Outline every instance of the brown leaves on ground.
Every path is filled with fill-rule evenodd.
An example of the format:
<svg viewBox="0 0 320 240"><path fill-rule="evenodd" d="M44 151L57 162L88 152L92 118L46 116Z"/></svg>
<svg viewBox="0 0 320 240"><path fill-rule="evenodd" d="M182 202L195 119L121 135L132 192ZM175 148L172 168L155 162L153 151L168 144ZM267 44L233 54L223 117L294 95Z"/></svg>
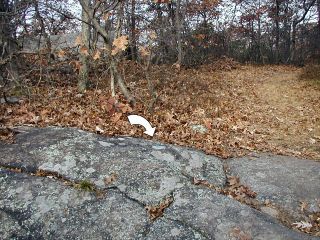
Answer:
<svg viewBox="0 0 320 240"><path fill-rule="evenodd" d="M146 206L145 208L147 211L151 220L155 220L163 215L165 209L170 206L170 205L173 201L173 199L172 197L168 197L158 205L154 206Z"/></svg>
<svg viewBox="0 0 320 240"><path fill-rule="evenodd" d="M83 55L88 56L89 54L89 49L85 46L84 45L80 47L79 52Z"/></svg>
<svg viewBox="0 0 320 240"><path fill-rule="evenodd" d="M14 143L14 138L15 134L13 130L9 128L4 127L0 127L0 141L3 141L7 143Z"/></svg>
<svg viewBox="0 0 320 240"><path fill-rule="evenodd" d="M314 236L319 236L320 238L320 212L317 212L313 213L307 216L309 217L309 221L312 226L307 233L313 233L316 235Z"/></svg>
<svg viewBox="0 0 320 240"><path fill-rule="evenodd" d="M253 207L258 208L259 208L259 202L255 199L257 195L257 193L253 191L247 186L244 185L240 183L240 181L239 177L233 176L228 176L227 186L223 188L219 188L210 183L206 180L196 179L198 178L193 178L193 184L196 185L202 185L215 190L219 193L230 197L242 203L244 203Z"/></svg>
<svg viewBox="0 0 320 240"><path fill-rule="evenodd" d="M243 231L238 227L236 227L232 229L229 234L232 239L234 238L238 240L252 240L252 236L248 233Z"/></svg>
<svg viewBox="0 0 320 240"><path fill-rule="evenodd" d="M226 187L220 191L222 193L240 202L245 203L258 209L259 205L259 204L257 200L255 200L257 193L253 191L247 186L244 185L240 183L240 178L235 176L228 176L227 187Z"/></svg>
<svg viewBox="0 0 320 240"><path fill-rule="evenodd" d="M305 216L305 219L295 222L291 224L292 227L306 233L312 234L320 237L320 211L314 212L316 211L310 211L308 207L308 203L306 202L301 201L300 208L301 214L302 212ZM320 209L320 203L319 201L318 206Z"/></svg>
<svg viewBox="0 0 320 240"><path fill-rule="evenodd" d="M257 193L253 191L247 186L241 184L239 177L235 176L227 176L227 185L223 188L219 188L205 180L194 178L192 183L195 185L201 185L214 190L221 194L225 195L234 199L240 202L248 205L257 209L262 210L262 206L267 206L274 209L278 213L276 217L285 225L301 231L307 233L317 236L320 236L320 212L314 212L308 211L308 204L305 202L301 202L300 209L304 216L304 219L300 221L296 221L295 218L282 208L273 204L270 200L266 200L263 204L256 199ZM251 239L251 236L242 231L237 227L230 232L230 236L235 237L239 237L236 239ZM319 205L320 208L320 202Z"/></svg>
<svg viewBox="0 0 320 240"><path fill-rule="evenodd" d="M300 79L306 81L308 81L310 85L311 84L320 89L320 64L307 64L303 69L300 75Z"/></svg>
<svg viewBox="0 0 320 240"><path fill-rule="evenodd" d="M226 71L229 60L219 63L203 66L198 69L182 69L178 73L173 66L151 66L148 74L155 87L157 97L152 114L148 107L154 100L150 94L142 67L131 61L123 62L120 66L121 73L125 73L126 82L137 101L137 105L132 109L121 96L112 99L109 89L109 82L99 82L92 76L92 81L97 82L99 89L89 89L83 94L78 94L76 87L77 76L52 75L52 81L58 78L59 85L53 88L49 85L43 83L37 87L28 87L32 97L19 105L0 104L3 125L8 126L27 124L37 126L44 126L53 125L78 127L82 129L106 135L133 135L137 137L147 137L140 126L131 126L127 119L127 114L136 114L145 117L157 129L153 139L175 144L198 148L209 154L214 154L224 158L244 155L253 151L265 151L316 159L320 159L319 137L320 133L320 91L298 78L301 69L285 66L238 66L237 68L230 63L230 70ZM192 129L192 125L202 125L208 130L204 133L200 133Z"/></svg>

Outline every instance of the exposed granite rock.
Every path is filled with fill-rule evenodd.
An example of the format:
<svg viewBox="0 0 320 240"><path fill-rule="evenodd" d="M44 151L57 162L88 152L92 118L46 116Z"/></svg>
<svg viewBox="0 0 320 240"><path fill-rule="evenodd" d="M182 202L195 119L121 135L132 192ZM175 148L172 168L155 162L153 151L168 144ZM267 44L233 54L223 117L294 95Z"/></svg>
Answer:
<svg viewBox="0 0 320 240"><path fill-rule="evenodd" d="M21 173L11 173L1 169L0 176L0 214L1 218L0 233L1 239L65 239L68 237L70 239L135 239L141 233L147 230L148 226L148 217L144 209L143 205L129 199L118 191L113 190L109 190L103 198L97 198L94 193L72 188L56 180L40 177L31 176Z"/></svg>
<svg viewBox="0 0 320 240"><path fill-rule="evenodd" d="M166 212L166 217L192 227L209 239L231 239L235 229L239 229L249 237L248 239L274 239L293 240L310 239L312 238L300 233L295 232L280 224L274 219L267 215L223 195L218 194L208 189L204 189L194 186L179 189L175 192L174 197L175 200L171 206Z"/></svg>
<svg viewBox="0 0 320 240"><path fill-rule="evenodd" d="M100 187L104 187L104 178L116 173L118 179L112 184L133 198L146 204L156 204L165 197L171 194L174 189L181 187L193 177L204 179L218 186L222 186L225 182L225 176L221 162L218 158L206 156L203 152L190 151L189 155L183 156L179 153L180 148L144 140L127 137L109 138L104 138L98 135L74 129L48 128L44 129L36 129L19 134L16 144L5 146L0 153L0 164L5 165L16 166L28 169L39 169L58 173L74 181L88 180Z"/></svg>
<svg viewBox="0 0 320 240"><path fill-rule="evenodd" d="M193 177L207 181L216 186L223 187L226 179L221 160L213 156L209 156L199 151L181 147L128 137L119 137L109 138L75 129L53 127L41 129L21 128L14 145L0 142L0 239L191 239L237 239L240 235L254 239L315 239L314 237L294 231L283 226L276 220L270 216L209 189L192 185ZM151 222L145 207L158 204L170 195L174 200L164 211L163 215ZM94 191L83 191L80 186L83 181L93 183ZM39 170L53 174L38 176L34 175ZM114 180L105 185L105 179L112 176ZM18 167L22 172L13 170ZM289 193L294 196L295 192Z"/></svg>
<svg viewBox="0 0 320 240"><path fill-rule="evenodd" d="M206 133L208 130L205 126L201 125L191 125L190 128L196 132L198 132L202 134Z"/></svg>
<svg viewBox="0 0 320 240"><path fill-rule="evenodd" d="M302 201L308 203L307 210L314 212L320 212L320 161L305 160L292 157L263 154L255 157L246 157L228 160L228 164L232 175L240 176L242 183L259 193L257 197L262 202L269 200L298 218L300 210L300 205Z"/></svg>

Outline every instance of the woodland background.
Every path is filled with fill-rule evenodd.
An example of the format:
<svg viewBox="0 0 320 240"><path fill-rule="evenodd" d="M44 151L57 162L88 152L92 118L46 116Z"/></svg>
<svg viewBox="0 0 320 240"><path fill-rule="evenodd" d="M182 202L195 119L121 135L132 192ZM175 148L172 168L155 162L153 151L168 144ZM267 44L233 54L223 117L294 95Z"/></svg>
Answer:
<svg viewBox="0 0 320 240"><path fill-rule="evenodd" d="M117 81L123 93L130 102L134 100L127 89L118 70L117 62L125 56L128 59L140 62L147 68L151 64L174 64L179 68L183 66L189 67L209 63L224 56L232 58L240 62L248 62L262 64L273 64L286 63L302 65L313 60L319 61L320 50L320 0L260 0L256 1L248 0L161 0L147 1L131 0L127 1L79 0L52 1L48 0L37 1L33 0L0 0L0 17L1 33L0 38L2 66L9 62L10 67L2 69L3 75L8 71L14 79L18 80L19 57L23 54L22 48L33 40L35 45L30 49L49 56L45 59L49 62L57 57L64 58L66 54L74 53L79 56L72 56L80 75L78 85L80 91L84 91L89 81L88 76L90 70L94 64L89 64L90 60L104 59L113 79ZM80 34L74 43L74 48L51 43L52 38L57 38L63 34L69 34L75 32ZM3 79L11 78L2 75Z"/></svg>

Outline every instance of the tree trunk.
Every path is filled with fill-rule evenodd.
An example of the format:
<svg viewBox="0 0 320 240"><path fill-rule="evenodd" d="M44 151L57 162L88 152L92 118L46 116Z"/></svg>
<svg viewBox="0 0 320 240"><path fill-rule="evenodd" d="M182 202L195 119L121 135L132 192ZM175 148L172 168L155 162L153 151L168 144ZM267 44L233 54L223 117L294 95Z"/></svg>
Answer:
<svg viewBox="0 0 320 240"><path fill-rule="evenodd" d="M261 41L261 16L259 12L258 17L258 30L257 43L258 47L259 61L260 63L265 64L264 57L262 52ZM260 11L261 4L260 0L259 1L258 6Z"/></svg>
<svg viewBox="0 0 320 240"><path fill-rule="evenodd" d="M12 9L8 0L0 0L0 88L4 95L7 88L8 90L14 82L19 82L18 66L18 60L16 56L16 52L18 51L18 46L15 40L14 31L11 25L11 21L10 17L14 16Z"/></svg>
<svg viewBox="0 0 320 240"><path fill-rule="evenodd" d="M290 17L289 3L287 2L283 2L285 3L284 10L284 15L285 17L283 21L283 41L284 43L282 47L283 51L283 53L281 57L284 63L289 61L290 53L291 35L291 30Z"/></svg>
<svg viewBox="0 0 320 240"><path fill-rule="evenodd" d="M303 9L304 11L301 17L299 18L297 17L293 19L292 28L291 44L290 49L290 62L292 63L296 61L296 33L298 24L304 20L309 11L311 7L315 4L316 0L311 0L313 1L310 1L309 5L306 5L306 1L304 1L303 5Z"/></svg>
<svg viewBox="0 0 320 240"><path fill-rule="evenodd" d="M275 18L276 32L276 40L275 44L276 46L275 61L277 65L279 62L280 51L279 47L280 35L280 29L279 25L280 13L280 4L279 0L276 0L276 14Z"/></svg>
<svg viewBox="0 0 320 240"><path fill-rule="evenodd" d="M78 84L78 88L79 92L83 92L86 90L88 82L89 72L89 58L88 54L90 50L90 26L88 23L90 22L90 18L85 10L82 10L82 21L83 19L82 26L82 30L81 34L82 44L81 49L82 47L84 51L80 51L80 56L81 66L79 72ZM90 6L90 0L84 0L84 3L88 6Z"/></svg>
<svg viewBox="0 0 320 240"><path fill-rule="evenodd" d="M317 6L318 20L318 34L320 37L320 0L317 0Z"/></svg>
<svg viewBox="0 0 320 240"><path fill-rule="evenodd" d="M130 45L131 59L133 60L137 60L137 52L136 35L136 23L135 8L136 2L135 0L131 0L131 34Z"/></svg>
<svg viewBox="0 0 320 240"><path fill-rule="evenodd" d="M162 61L165 54L166 54L165 47L166 49L164 38L164 28L165 22L163 19L163 15L161 7L161 3L159 2L156 3L157 19L157 26L159 30L159 36L158 38L160 50L159 54L157 56L157 61Z"/></svg>
<svg viewBox="0 0 320 240"><path fill-rule="evenodd" d="M115 92L116 87L115 84L115 79L117 79L123 82L121 76L119 78L116 65L117 59L111 56L111 60L110 73L111 77L110 79L110 83L112 98L113 96L114 98L116 90ZM121 2L119 6L118 13L117 23L115 31L115 38L119 38L121 35L122 26L124 10L124 2ZM129 93L128 92L126 88L124 88L124 93L125 95ZM123 87L124 85L125 84L120 85Z"/></svg>
<svg viewBox="0 0 320 240"><path fill-rule="evenodd" d="M124 82L122 77L119 73L117 69L116 60L115 62L114 58L111 58L111 71L113 76L111 76L111 78L114 77L114 79L117 79L117 83L121 90L124 95L130 104L131 105L133 106L135 104L135 100L131 94L128 90Z"/></svg>
<svg viewBox="0 0 320 240"><path fill-rule="evenodd" d="M180 14L181 14L180 10L181 6L181 0L177 0L176 12L175 16L176 20L176 35L177 39L178 55L178 59L177 63L180 67L181 65L183 60L182 43L181 37L182 31L182 24L180 18Z"/></svg>
<svg viewBox="0 0 320 240"><path fill-rule="evenodd" d="M295 62L296 54L296 33L297 23L295 20L292 25L292 33L291 37L290 54L290 63L294 63Z"/></svg>
<svg viewBox="0 0 320 240"><path fill-rule="evenodd" d="M37 19L40 25L41 31L41 35L43 35L45 42L46 53L48 54L48 59L50 59L51 51L51 43L50 38L46 31L45 26L45 24L43 18L40 13L39 8L39 6L38 1L34 1L34 6L36 19Z"/></svg>

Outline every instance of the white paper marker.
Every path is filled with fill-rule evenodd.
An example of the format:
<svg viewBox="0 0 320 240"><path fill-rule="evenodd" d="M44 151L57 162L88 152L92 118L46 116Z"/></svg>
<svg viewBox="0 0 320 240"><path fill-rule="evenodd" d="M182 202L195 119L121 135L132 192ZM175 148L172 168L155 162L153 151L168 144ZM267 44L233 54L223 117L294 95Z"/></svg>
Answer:
<svg viewBox="0 0 320 240"><path fill-rule="evenodd" d="M151 124L144 118L140 116L136 115L129 115L128 118L131 125L134 124L142 125L146 130L144 133L150 136L153 136L156 128L152 128Z"/></svg>

